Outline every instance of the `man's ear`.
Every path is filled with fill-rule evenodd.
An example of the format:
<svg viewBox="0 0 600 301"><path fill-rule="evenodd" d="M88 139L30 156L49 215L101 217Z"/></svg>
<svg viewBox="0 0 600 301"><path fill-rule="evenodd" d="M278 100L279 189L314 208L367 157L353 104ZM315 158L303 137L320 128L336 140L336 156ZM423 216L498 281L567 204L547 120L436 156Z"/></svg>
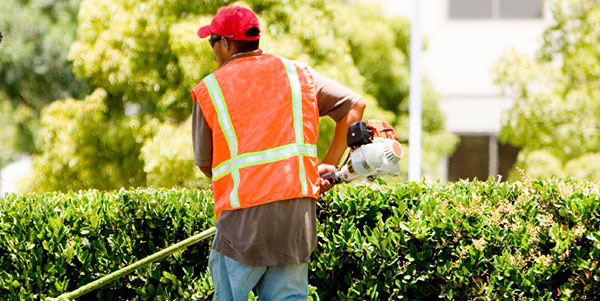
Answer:
<svg viewBox="0 0 600 301"><path fill-rule="evenodd" d="M231 40L227 39L223 39L221 42L222 51L230 55L233 55L235 51L235 46L233 42Z"/></svg>

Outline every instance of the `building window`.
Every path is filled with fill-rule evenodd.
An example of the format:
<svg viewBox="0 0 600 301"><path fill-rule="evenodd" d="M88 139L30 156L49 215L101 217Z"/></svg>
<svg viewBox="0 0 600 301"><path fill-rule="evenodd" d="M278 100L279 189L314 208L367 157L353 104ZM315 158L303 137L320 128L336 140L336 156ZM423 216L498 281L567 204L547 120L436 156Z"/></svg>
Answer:
<svg viewBox="0 0 600 301"><path fill-rule="evenodd" d="M541 0L499 0L499 9L498 14L499 18L542 18L542 12L543 8Z"/></svg>
<svg viewBox="0 0 600 301"><path fill-rule="evenodd" d="M449 0L449 13L450 19L488 19L492 17L492 0Z"/></svg>
<svg viewBox="0 0 600 301"><path fill-rule="evenodd" d="M495 135L467 135L460 135L460 141L453 155L448 158L447 171L447 180L452 182L464 179L475 179L484 180L491 176L502 175L502 180L506 180L516 161L519 150L512 146L500 143Z"/></svg>
<svg viewBox="0 0 600 301"><path fill-rule="evenodd" d="M543 17L543 7L542 0L449 0L449 18L452 19L538 19Z"/></svg>
<svg viewBox="0 0 600 301"><path fill-rule="evenodd" d="M471 179L476 178L480 180L485 180L490 174L488 170L489 160L489 136L472 136L460 136L460 142L454 154L449 158L448 167L448 175L447 180L453 182L462 179Z"/></svg>

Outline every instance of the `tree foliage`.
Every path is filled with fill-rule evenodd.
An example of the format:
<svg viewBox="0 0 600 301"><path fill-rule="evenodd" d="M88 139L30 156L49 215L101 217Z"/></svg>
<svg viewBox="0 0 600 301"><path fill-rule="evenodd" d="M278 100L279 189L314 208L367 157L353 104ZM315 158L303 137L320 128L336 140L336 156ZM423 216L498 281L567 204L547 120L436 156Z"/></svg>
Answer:
<svg viewBox="0 0 600 301"><path fill-rule="evenodd" d="M208 180L203 176L198 168L190 168L194 163L193 151L189 141L192 134L191 127L191 118L190 118L178 126L166 123L157 126L155 135L145 143L141 150L141 157L144 162L144 171L147 177L147 185L158 187L197 187L208 188ZM168 140L168 144L164 143Z"/></svg>
<svg viewBox="0 0 600 301"><path fill-rule="evenodd" d="M84 0L81 4L78 21L77 38L68 52L76 74L90 83L90 87L107 91L102 103L105 109L106 129L124 123L118 120L135 120L141 129L133 139L137 146L130 148L130 155L143 161L147 184L159 186L192 185L185 177L197 178L191 158L191 139L186 121L191 114L191 88L217 67L209 45L194 34L200 25L208 23L219 7L234 4L227 1L166 1ZM352 2L319 0L299 1L249 0L240 4L252 8L259 16L262 30L261 47L267 52L302 61L312 66L321 73L336 80L363 95L368 103L366 117L386 120L399 128L402 136L406 137L406 125L408 85L408 21L402 17L385 18L381 7ZM437 105L438 98L430 87L425 92L424 137L426 166L431 172L442 157L452 150L455 140L443 127L444 121ZM333 122L325 118L321 123L318 147L319 155L323 156L333 132ZM83 165L63 166L63 168L76 170L89 168ZM164 152L170 147L178 149L170 156ZM53 153L54 149L45 148L44 153ZM36 169L44 169L44 164L36 164ZM139 149L142 153L132 153Z"/></svg>
<svg viewBox="0 0 600 301"><path fill-rule="evenodd" d="M43 109L38 143L43 152L35 157L34 164L34 172L26 184L29 191L77 190L92 186L98 189L114 189L120 187L140 186L145 184L145 175L143 171L143 163L139 157L141 145L137 138L142 130L136 120L130 119L108 119L106 113L108 109L105 104L107 93L103 89L98 89L83 100L68 99L55 102Z"/></svg>
<svg viewBox="0 0 600 301"><path fill-rule="evenodd" d="M85 91L85 82L74 78L70 64L67 58L68 50L75 38L75 32L77 25L76 18L80 0L3 0L0 12L0 31L4 35L0 47L0 90L18 111L19 118L11 118L17 131L15 135L16 142L14 152L29 153L35 152L34 135L40 110L55 99L81 96ZM0 117L0 122L5 126L11 122L7 119ZM0 149L0 156L6 158L11 155Z"/></svg>
<svg viewBox="0 0 600 301"><path fill-rule="evenodd" d="M548 162L558 162L558 175L579 175L598 180L597 174L588 169L593 165L576 164L584 158L597 158L594 154L600 154L600 88L600 7L596 1L575 0L567 1L554 0L548 2L552 9L554 22L543 34L543 44L534 60L513 51L505 55L496 67L497 83L509 93L519 98L504 117L502 129L500 135L501 140L522 148L524 154L520 156L517 165L527 170L551 168ZM535 153L534 157L553 157L549 160L538 160L539 164L549 166L543 167L533 167L533 162L526 162L529 153ZM569 172L573 165L585 169L578 172Z"/></svg>
<svg viewBox="0 0 600 301"><path fill-rule="evenodd" d="M0 120L3 124L0 128L0 169L12 160L15 155L14 147L11 142L15 139L16 135L16 128L11 114L13 110L11 103L7 99L2 97L3 95L0 94Z"/></svg>
<svg viewBox="0 0 600 301"><path fill-rule="evenodd" d="M12 161L20 156L22 152L32 146L33 135L30 129L37 126L33 110L26 106L22 105L14 105L4 93L0 89L0 169Z"/></svg>
<svg viewBox="0 0 600 301"><path fill-rule="evenodd" d="M75 31L77 26L76 19L80 0L3 0L0 12L0 29L5 35L0 48L0 87L14 103L24 103L37 110L56 99L74 96L80 96L79 92L82 91L82 84L74 79L70 65L67 59L68 50L75 38Z"/></svg>

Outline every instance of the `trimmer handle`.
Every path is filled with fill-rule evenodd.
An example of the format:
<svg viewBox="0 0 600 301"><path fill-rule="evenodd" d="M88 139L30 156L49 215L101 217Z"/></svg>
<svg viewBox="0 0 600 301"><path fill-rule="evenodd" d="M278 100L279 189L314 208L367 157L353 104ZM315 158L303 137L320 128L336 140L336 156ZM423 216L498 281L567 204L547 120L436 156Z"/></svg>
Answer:
<svg viewBox="0 0 600 301"><path fill-rule="evenodd" d="M320 177L326 180L332 185L338 184L342 182L342 178L337 175L337 171L332 171L322 174Z"/></svg>

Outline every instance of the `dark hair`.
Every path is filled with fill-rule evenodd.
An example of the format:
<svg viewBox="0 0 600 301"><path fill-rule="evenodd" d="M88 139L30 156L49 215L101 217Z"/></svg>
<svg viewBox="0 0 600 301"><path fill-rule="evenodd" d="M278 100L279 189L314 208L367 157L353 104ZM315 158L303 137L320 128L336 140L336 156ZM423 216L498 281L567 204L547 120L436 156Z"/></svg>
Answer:
<svg viewBox="0 0 600 301"><path fill-rule="evenodd" d="M256 40L246 41L238 40L234 40L230 41L233 42L237 50L237 53L252 51L257 50L259 47L259 41L258 39ZM256 27L252 27L246 31L245 35L249 37L258 36L259 36L260 32L258 28Z"/></svg>

